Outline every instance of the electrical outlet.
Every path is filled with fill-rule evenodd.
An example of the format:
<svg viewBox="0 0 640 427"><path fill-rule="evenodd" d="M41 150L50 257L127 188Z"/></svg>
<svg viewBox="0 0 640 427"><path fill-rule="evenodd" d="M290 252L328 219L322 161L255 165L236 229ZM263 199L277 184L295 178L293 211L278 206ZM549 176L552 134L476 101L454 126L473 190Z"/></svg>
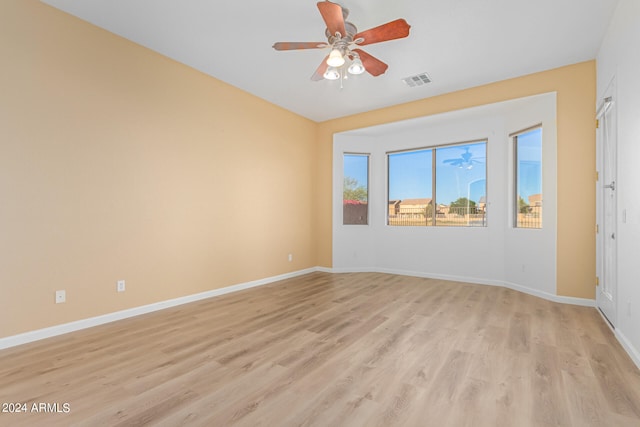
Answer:
<svg viewBox="0 0 640 427"><path fill-rule="evenodd" d="M64 290L57 290L55 293L55 303L57 304L66 302L66 291Z"/></svg>
<svg viewBox="0 0 640 427"><path fill-rule="evenodd" d="M125 281L126 280L118 280L117 283L117 292L124 292L126 288Z"/></svg>
<svg viewBox="0 0 640 427"><path fill-rule="evenodd" d="M294 255L290 254L288 256L288 261L291 262L292 262L293 258L293 256Z"/></svg>

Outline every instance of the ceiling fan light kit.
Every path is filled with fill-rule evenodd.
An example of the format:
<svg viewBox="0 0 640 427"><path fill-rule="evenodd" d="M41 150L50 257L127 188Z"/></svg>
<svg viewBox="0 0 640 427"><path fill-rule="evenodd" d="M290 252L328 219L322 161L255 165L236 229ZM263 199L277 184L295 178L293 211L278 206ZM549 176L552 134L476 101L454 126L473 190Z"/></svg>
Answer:
<svg viewBox="0 0 640 427"><path fill-rule="evenodd" d="M349 11L340 5L327 0L316 4L326 25L325 35L328 42L277 42L272 47L277 50L322 49L330 48L330 53L325 58L311 77L312 81L347 79L347 73L357 75L367 72L375 77L385 73L388 65L357 47L406 37L408 36L410 27L404 19L398 19L368 30L358 33L356 26L350 22L346 21Z"/></svg>

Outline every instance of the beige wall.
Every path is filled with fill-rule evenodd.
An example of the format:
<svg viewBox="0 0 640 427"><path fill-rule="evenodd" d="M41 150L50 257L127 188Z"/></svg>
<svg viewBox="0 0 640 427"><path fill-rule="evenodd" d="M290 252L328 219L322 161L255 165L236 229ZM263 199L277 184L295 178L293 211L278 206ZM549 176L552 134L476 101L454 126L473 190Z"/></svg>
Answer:
<svg viewBox="0 0 640 427"><path fill-rule="evenodd" d="M585 298L595 298L595 238L594 234L595 212L594 172L595 168L595 61L590 61L565 67L405 104L321 123L318 135L318 186L316 190L318 214L318 265L331 267L332 261L331 187L332 173L332 142L334 133L513 99L553 91L557 91L558 196L557 295ZM580 215L575 215L574 209L580 206Z"/></svg>
<svg viewBox="0 0 640 427"><path fill-rule="evenodd" d="M0 337L316 266L312 223L316 124L34 0L3 0L0 4L0 212ZM65 288L68 303L55 305L54 291ZM126 279L127 292L115 293L117 279ZM287 213L280 207L293 197ZM293 253L293 262L288 262L287 254Z"/></svg>

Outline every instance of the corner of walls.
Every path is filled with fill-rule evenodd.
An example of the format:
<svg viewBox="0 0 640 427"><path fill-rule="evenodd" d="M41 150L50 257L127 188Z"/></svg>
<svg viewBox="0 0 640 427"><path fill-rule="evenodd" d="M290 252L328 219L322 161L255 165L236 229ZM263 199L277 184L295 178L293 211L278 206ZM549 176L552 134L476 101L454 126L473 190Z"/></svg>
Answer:
<svg viewBox="0 0 640 427"><path fill-rule="evenodd" d="M594 178L595 168L595 139L596 131L595 122L596 76L595 61L589 61L571 77L563 80L562 90L558 91L558 124L557 128L558 148L558 233L557 250L558 254L557 287L557 295L592 299L595 298L595 277L596 273L595 254L595 235L594 230L596 206ZM576 214L575 206L581 206L580 215Z"/></svg>
<svg viewBox="0 0 640 427"><path fill-rule="evenodd" d="M328 124L331 122L323 122L317 124L316 153L316 159L317 170L315 176L315 182L314 193L315 197L314 222L314 226L316 241L316 257L317 265L329 268L333 267L332 254L332 235L333 231L332 210L333 139L334 129Z"/></svg>

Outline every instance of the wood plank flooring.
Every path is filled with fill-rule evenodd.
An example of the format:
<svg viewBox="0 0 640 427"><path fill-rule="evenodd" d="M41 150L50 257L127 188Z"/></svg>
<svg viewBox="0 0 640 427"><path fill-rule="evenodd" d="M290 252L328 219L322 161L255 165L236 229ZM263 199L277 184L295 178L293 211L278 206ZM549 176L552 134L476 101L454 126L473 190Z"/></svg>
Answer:
<svg viewBox="0 0 640 427"><path fill-rule="evenodd" d="M0 413L0 426L109 425L226 426L640 426L640 373L595 309L554 303L504 288L373 273L336 274L316 273L0 351L0 404L26 403L27 413ZM48 411L32 412L33 403L49 404Z"/></svg>

